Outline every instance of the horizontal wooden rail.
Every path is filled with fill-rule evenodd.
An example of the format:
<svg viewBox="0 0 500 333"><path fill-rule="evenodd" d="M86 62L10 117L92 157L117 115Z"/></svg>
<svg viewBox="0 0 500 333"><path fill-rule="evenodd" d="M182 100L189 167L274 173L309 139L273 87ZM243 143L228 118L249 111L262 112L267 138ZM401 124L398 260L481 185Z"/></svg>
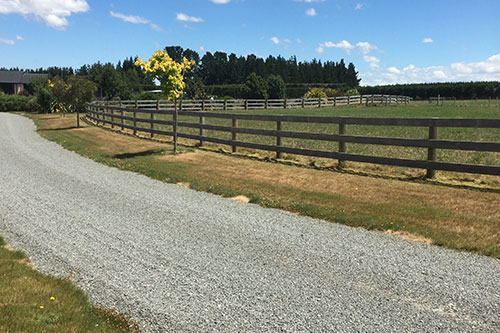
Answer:
<svg viewBox="0 0 500 333"><path fill-rule="evenodd" d="M182 111L159 108L161 103L157 103L155 108L142 109L135 107L131 108L93 103L87 107L87 118L95 122L119 127L137 132L173 136L176 146L177 137L206 142L230 145L234 153L238 147L276 152L276 156L280 158L282 153L337 159L341 162L348 161L427 169L427 175L432 178L435 170L439 170L483 174L500 175L500 167L496 166L441 162L436 161L436 149L494 152L500 152L500 142L486 142L439 140L437 136L437 127L500 128L500 119L470 118L466 119L442 118L378 118L269 115L221 113L198 111ZM352 154L346 153L346 143L423 148L428 150L428 160L416 160ZM429 127L429 138L423 139L362 136L346 134L346 125L397 126ZM289 138L335 142L339 142L339 151L335 152L282 146L282 138ZM338 134L289 131L282 130L283 122L333 124L340 126ZM245 134L276 137L276 145L271 145L248 142L238 140L238 134ZM247 128L238 126L238 120L244 120L276 122L276 129ZM232 126L212 125L205 122L205 118L232 119ZM204 130L232 133L232 140L204 135ZM186 128L199 129L200 135L179 132L177 128ZM154 125L172 126L172 131L155 129ZM156 119L154 114L172 116L172 120ZM196 117L196 122L185 121L190 117ZM137 117L137 114L149 114L149 117ZM135 125L124 124L125 120Z"/></svg>

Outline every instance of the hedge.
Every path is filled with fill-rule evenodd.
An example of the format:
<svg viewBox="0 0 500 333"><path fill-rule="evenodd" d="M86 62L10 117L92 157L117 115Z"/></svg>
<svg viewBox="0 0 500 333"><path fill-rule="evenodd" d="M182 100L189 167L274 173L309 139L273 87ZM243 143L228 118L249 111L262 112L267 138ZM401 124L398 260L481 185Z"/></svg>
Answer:
<svg viewBox="0 0 500 333"><path fill-rule="evenodd" d="M38 105L36 101L36 97L32 96L12 95L0 94L0 112L21 111L25 111L30 112L38 110Z"/></svg>

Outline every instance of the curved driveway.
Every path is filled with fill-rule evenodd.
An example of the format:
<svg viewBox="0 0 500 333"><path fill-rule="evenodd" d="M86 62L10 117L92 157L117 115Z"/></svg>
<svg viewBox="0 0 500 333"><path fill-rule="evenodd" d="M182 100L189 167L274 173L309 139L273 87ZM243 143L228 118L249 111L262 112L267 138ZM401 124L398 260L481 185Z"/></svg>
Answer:
<svg viewBox="0 0 500 333"><path fill-rule="evenodd" d="M76 283L88 292L95 303L115 308L137 320L145 331L160 332L455 332L500 332L500 260L401 240L384 234L347 227L282 211L237 202L214 195L152 180L140 175L107 167L81 157L39 137L31 121L16 115L0 114L0 232L10 244L25 251L39 270L59 276L73 275Z"/></svg>

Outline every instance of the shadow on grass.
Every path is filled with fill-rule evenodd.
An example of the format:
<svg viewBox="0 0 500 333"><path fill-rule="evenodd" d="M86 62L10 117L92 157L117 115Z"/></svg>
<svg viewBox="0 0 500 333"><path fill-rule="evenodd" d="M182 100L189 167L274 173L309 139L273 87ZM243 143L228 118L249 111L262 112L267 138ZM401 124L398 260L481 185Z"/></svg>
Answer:
<svg viewBox="0 0 500 333"><path fill-rule="evenodd" d="M40 129L40 131L59 131L75 129L79 128L83 128L81 125L80 127L74 126L70 126L66 127L55 128L47 129Z"/></svg>
<svg viewBox="0 0 500 333"><path fill-rule="evenodd" d="M112 156L112 158L119 159L125 159L137 157L149 156L154 155L161 154L166 150L162 149L150 149L152 150L140 151L142 152L129 153L117 154Z"/></svg>

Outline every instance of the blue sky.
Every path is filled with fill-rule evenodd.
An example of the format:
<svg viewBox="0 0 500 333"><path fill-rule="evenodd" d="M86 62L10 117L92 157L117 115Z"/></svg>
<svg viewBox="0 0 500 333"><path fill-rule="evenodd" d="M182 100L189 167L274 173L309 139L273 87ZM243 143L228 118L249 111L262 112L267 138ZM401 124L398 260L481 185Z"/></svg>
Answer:
<svg viewBox="0 0 500 333"><path fill-rule="evenodd" d="M487 80L500 80L500 0L494 0L282 0L145 0L141 1L43 0L0 0L0 67L38 68L57 65L79 67L83 64L98 62L115 62L126 57L138 55L147 60L153 52L168 45L178 45L196 50L200 53L222 51L239 55L256 54L262 57L282 55L287 58L295 54L299 61L316 59L353 62L360 73L363 84Z"/></svg>

